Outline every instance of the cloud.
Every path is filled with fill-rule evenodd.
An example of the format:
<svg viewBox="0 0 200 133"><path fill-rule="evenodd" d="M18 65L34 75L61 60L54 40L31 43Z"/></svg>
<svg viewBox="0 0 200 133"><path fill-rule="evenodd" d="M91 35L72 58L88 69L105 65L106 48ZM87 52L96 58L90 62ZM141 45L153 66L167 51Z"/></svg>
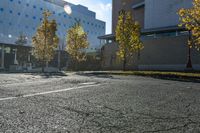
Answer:
<svg viewBox="0 0 200 133"><path fill-rule="evenodd" d="M65 0L65 1L75 4L80 4L85 6L89 8L89 10L96 12L97 19L101 20L106 22L106 33L111 33L111 18L112 8L112 4L107 2L103 2L102 0Z"/></svg>

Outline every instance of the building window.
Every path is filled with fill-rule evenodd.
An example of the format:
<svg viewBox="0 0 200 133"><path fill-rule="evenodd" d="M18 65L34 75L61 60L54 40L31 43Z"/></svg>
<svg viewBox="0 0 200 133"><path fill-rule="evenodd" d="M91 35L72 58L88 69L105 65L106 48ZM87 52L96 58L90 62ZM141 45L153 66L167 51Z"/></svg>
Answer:
<svg viewBox="0 0 200 133"><path fill-rule="evenodd" d="M29 4L27 2L26 6L29 7Z"/></svg>
<svg viewBox="0 0 200 133"><path fill-rule="evenodd" d="M22 13L18 12L18 16L22 15L20 14Z"/></svg>
<svg viewBox="0 0 200 133"><path fill-rule="evenodd" d="M27 29L30 27L26 26L24 27Z"/></svg>
<svg viewBox="0 0 200 133"><path fill-rule="evenodd" d="M55 11L53 11L53 14L55 14Z"/></svg>
<svg viewBox="0 0 200 133"><path fill-rule="evenodd" d="M34 4L33 8L36 9L36 6Z"/></svg>
<svg viewBox="0 0 200 133"><path fill-rule="evenodd" d="M36 18L34 15L33 17L34 21Z"/></svg>
<svg viewBox="0 0 200 133"><path fill-rule="evenodd" d="M64 18L66 18L66 15L64 15Z"/></svg>
<svg viewBox="0 0 200 133"><path fill-rule="evenodd" d="M11 14L14 12L11 10L8 12Z"/></svg>
<svg viewBox="0 0 200 133"><path fill-rule="evenodd" d="M13 0L10 0L10 2L13 2Z"/></svg>
<svg viewBox="0 0 200 133"><path fill-rule="evenodd" d="M18 1L18 4L21 4L21 1Z"/></svg>
<svg viewBox="0 0 200 133"><path fill-rule="evenodd" d="M27 13L25 16L27 19L29 17Z"/></svg>
<svg viewBox="0 0 200 133"><path fill-rule="evenodd" d="M0 8L0 11L3 12L5 10L2 8Z"/></svg>
<svg viewBox="0 0 200 133"><path fill-rule="evenodd" d="M41 12L43 9L44 8L40 8Z"/></svg>
<svg viewBox="0 0 200 133"><path fill-rule="evenodd" d="M10 27L12 24L10 21L9 23Z"/></svg>

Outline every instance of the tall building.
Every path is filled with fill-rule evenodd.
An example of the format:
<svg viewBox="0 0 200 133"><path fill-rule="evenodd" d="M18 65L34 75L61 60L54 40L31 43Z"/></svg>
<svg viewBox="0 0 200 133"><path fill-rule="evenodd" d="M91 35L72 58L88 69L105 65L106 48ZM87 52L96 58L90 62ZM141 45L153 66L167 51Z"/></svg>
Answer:
<svg viewBox="0 0 200 133"><path fill-rule="evenodd" d="M58 25L58 29L57 34L60 40L60 45L63 45L65 43L67 30L72 26L78 21L81 23L84 29L88 34L88 38L90 45L90 49L99 49L99 41L96 36L105 35L105 22L96 19L96 13L91 11L86 7L81 5L74 5L65 1L61 0L1 0L0 3L0 60L0 67L5 67L3 62L6 55L3 55L3 53L12 53L12 49L10 46L5 44L15 44L18 37L22 34L26 36L28 40L27 45L31 46L32 37L36 32L37 28L40 24L43 18L42 14L44 10L49 10L52 14L51 19L55 19ZM72 14L67 14L64 9L64 5L69 5L72 9ZM4 50L2 50L3 48L4 46Z"/></svg>
<svg viewBox="0 0 200 133"><path fill-rule="evenodd" d="M116 60L116 52L118 49L118 45L115 41L115 33L119 12L119 11L123 9L127 11L131 11L135 21L139 22L141 26L141 32L142 34L141 39L144 45L144 49L136 54L134 58L130 59L128 69L151 70L184 70L188 62L189 54L189 50L191 53L191 58L194 70L200 69L200 53L193 49L189 49L187 45L189 34L190 33L183 28L178 27L179 21L179 17L177 13L180 8L188 8L192 7L192 0L113 0L113 5L112 28L112 34L98 37L101 40L106 40L100 42L107 42L102 49L103 59L102 66L106 69L121 69L123 64Z"/></svg>

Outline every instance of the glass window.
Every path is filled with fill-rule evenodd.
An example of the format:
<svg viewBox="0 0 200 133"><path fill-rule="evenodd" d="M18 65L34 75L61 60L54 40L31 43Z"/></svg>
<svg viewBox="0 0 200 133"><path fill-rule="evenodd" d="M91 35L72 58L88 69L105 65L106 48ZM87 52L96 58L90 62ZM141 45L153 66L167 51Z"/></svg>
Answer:
<svg viewBox="0 0 200 133"><path fill-rule="evenodd" d="M22 13L18 12L18 16L22 15L20 14Z"/></svg>
<svg viewBox="0 0 200 133"><path fill-rule="evenodd" d="M36 19L35 15L34 17L33 15L33 19Z"/></svg>
<svg viewBox="0 0 200 133"><path fill-rule="evenodd" d="M36 7L34 4L33 6L34 10Z"/></svg>
<svg viewBox="0 0 200 133"><path fill-rule="evenodd" d="M8 12L11 14L14 12L11 10Z"/></svg>
<svg viewBox="0 0 200 133"><path fill-rule="evenodd" d="M21 4L21 1L18 1L18 4Z"/></svg>
<svg viewBox="0 0 200 133"><path fill-rule="evenodd" d="M25 16L27 19L29 17L27 13Z"/></svg>
<svg viewBox="0 0 200 133"><path fill-rule="evenodd" d="M29 7L29 4L27 2L26 6Z"/></svg>
<svg viewBox="0 0 200 133"><path fill-rule="evenodd" d="M0 8L0 11L3 12L5 10L2 8Z"/></svg>
<svg viewBox="0 0 200 133"><path fill-rule="evenodd" d="M10 2L13 2L13 0L10 0Z"/></svg>

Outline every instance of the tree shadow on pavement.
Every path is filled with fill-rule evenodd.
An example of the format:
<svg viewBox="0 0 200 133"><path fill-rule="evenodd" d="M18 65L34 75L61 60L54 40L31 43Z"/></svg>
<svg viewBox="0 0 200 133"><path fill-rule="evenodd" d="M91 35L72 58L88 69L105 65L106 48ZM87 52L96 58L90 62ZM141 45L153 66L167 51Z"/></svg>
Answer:
<svg viewBox="0 0 200 133"><path fill-rule="evenodd" d="M79 72L75 74L77 74L77 75L91 77L104 78L115 79L117 79L112 76L113 75L107 74L98 74L94 73L90 72L92 73Z"/></svg>
<svg viewBox="0 0 200 133"><path fill-rule="evenodd" d="M41 76L43 78L59 78L63 77L68 76L66 73L62 72L55 72L51 73L47 72L49 73L29 73L30 75L37 76Z"/></svg>

